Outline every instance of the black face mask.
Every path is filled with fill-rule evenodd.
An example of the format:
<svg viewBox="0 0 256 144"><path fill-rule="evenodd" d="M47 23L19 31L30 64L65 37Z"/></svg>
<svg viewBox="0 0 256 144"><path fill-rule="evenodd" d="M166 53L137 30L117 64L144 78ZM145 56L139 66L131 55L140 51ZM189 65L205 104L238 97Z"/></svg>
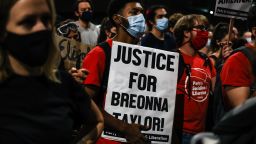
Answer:
<svg viewBox="0 0 256 144"><path fill-rule="evenodd" d="M80 17L81 20L87 22L91 21L92 19L92 12L88 11L85 11L85 13L84 11Z"/></svg>
<svg viewBox="0 0 256 144"><path fill-rule="evenodd" d="M25 64L31 67L36 67L41 66L46 63L49 54L50 42L52 37L51 32L52 31L46 30L42 31L41 31L25 35L19 35L14 33L8 32L3 44L4 48L5 49L15 58L24 64Z"/></svg>

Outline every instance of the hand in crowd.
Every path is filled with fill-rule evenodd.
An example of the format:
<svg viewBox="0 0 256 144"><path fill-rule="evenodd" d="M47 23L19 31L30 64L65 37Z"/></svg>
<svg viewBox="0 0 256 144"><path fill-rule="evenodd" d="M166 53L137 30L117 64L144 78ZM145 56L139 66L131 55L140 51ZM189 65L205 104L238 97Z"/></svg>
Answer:
<svg viewBox="0 0 256 144"><path fill-rule="evenodd" d="M137 124L127 124L127 126L126 126L124 134L125 134L127 142L130 144L146 144L147 142L147 140L141 132L141 130L145 131L149 129L148 126L145 126Z"/></svg>
<svg viewBox="0 0 256 144"><path fill-rule="evenodd" d="M222 52L222 56L224 60L228 58L232 52L234 50L230 47L232 46L225 45L224 47L223 45Z"/></svg>
<svg viewBox="0 0 256 144"><path fill-rule="evenodd" d="M77 82L82 84L83 82L86 78L89 72L85 69L81 68L82 69L77 69L73 67L69 70L69 72Z"/></svg>

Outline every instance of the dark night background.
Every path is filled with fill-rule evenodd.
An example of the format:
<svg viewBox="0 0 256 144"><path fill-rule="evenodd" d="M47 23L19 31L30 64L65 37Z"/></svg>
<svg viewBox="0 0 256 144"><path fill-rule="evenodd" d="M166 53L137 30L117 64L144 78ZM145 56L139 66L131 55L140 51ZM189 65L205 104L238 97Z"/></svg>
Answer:
<svg viewBox="0 0 256 144"><path fill-rule="evenodd" d="M210 14L211 9L213 12L215 5L215 0L143 0L144 5L145 9L149 7L154 4L159 4L167 6L169 9L169 14L175 13L176 12L180 12L184 14L192 14L190 13L202 14L208 17L210 23L214 25L221 21L224 22L229 22L229 19L226 18L216 17ZM72 6L76 0L55 0L56 9L59 16L60 16L64 19L69 18L74 18ZM94 22L95 24L99 24L101 20L106 14L107 7L110 0L92 0L94 12ZM246 21L239 20L235 20L235 25L240 31L241 32L246 30L247 26Z"/></svg>

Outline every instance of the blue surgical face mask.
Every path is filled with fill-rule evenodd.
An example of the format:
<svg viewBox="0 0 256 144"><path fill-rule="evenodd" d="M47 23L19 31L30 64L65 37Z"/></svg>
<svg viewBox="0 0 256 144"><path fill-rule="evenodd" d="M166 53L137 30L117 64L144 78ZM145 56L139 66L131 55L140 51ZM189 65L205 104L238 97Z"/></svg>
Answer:
<svg viewBox="0 0 256 144"><path fill-rule="evenodd" d="M156 27L155 25L156 29L157 29L162 32L166 30L168 27L168 19L164 17L160 19L157 19L156 22Z"/></svg>
<svg viewBox="0 0 256 144"><path fill-rule="evenodd" d="M129 23L129 24L128 28L127 28L122 25L121 26L126 29L127 32L132 36L137 39L139 39L145 32L146 26L145 22L145 18L144 18L143 14L138 14L140 15L130 16L127 18Z"/></svg>

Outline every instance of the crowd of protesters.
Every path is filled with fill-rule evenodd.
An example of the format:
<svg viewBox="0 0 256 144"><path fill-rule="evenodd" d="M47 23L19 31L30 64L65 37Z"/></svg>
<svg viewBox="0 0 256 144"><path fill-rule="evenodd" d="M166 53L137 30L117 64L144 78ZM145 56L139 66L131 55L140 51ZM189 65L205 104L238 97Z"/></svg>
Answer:
<svg viewBox="0 0 256 144"><path fill-rule="evenodd" d="M100 137L104 128L116 131L123 135L127 142L133 144L141 144L152 143L143 135L142 131L147 130L149 126L132 123L128 123L118 119L104 110L104 106L108 83L108 77L110 66L111 49L113 41L142 46L150 48L179 53L179 67L172 137L172 144L190 144L191 140L196 134L207 131L214 132L214 127L221 122L222 116L236 108L255 96L256 56L255 38L256 34L256 7L253 3L248 15L248 30L239 35L236 27L231 28L228 23L220 22L215 26L211 25L206 16L199 14L168 13L168 7L161 5L154 5L145 10L141 0L110 0L108 7L107 16L102 21L100 25L93 24L93 0L77 0L73 7L74 19L69 19L61 22L55 23L56 16L53 0L0 0L0 140L0 144L68 144L75 143L88 144L92 143L103 144L116 144L125 143ZM80 44L93 47L76 66L66 68L54 40L56 35L69 39L73 39ZM255 133L255 124L251 124L239 132L244 133L251 130ZM195 83L204 88L204 93L194 93ZM251 133L251 137L247 135L247 143L256 143L255 134ZM216 118L220 107L223 107L223 113Z"/></svg>

